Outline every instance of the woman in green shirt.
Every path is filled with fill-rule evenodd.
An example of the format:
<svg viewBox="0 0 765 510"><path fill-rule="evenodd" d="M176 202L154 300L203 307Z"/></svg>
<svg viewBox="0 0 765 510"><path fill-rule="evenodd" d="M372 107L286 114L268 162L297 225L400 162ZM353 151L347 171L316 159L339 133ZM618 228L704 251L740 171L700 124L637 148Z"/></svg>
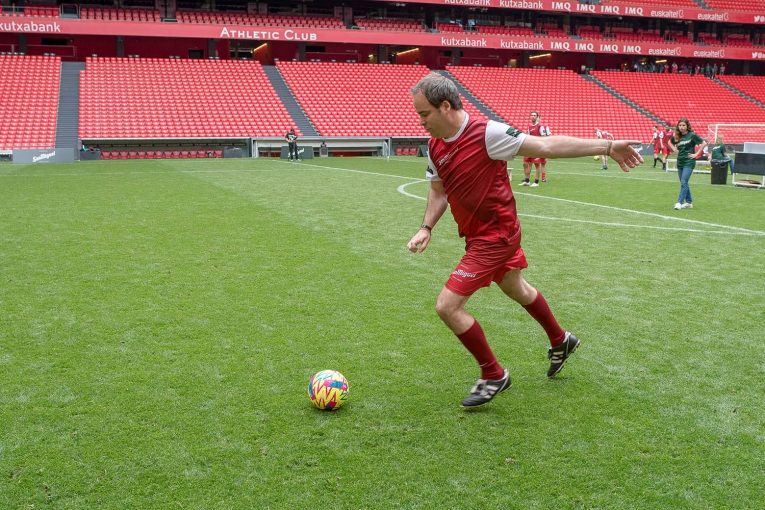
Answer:
<svg viewBox="0 0 765 510"><path fill-rule="evenodd" d="M712 163L717 162L723 163L728 162L730 165L731 173L733 172L734 164L733 158L727 155L726 152L724 141L722 136L717 136L716 140L714 145L709 147L709 159Z"/></svg>
<svg viewBox="0 0 765 510"><path fill-rule="evenodd" d="M681 118L677 123L674 136L668 141L669 146L673 152L677 152L677 165L678 175L680 182L680 192L677 201L674 206L675 211L684 208L693 208L693 202L689 184L689 180L695 167L696 159L701 156L703 150L707 143L692 130L690 123L687 118ZM695 148L700 145L698 150Z"/></svg>

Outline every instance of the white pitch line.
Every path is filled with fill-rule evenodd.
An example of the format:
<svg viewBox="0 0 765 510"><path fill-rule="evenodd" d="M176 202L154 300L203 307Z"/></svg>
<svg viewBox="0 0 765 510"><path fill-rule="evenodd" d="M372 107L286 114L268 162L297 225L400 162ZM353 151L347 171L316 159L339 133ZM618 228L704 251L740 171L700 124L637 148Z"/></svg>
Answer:
<svg viewBox="0 0 765 510"><path fill-rule="evenodd" d="M585 202L531 193L517 192L513 193L517 195L528 196L569 203L623 212L660 218L666 220L670 220L684 222L718 228L722 228L735 230L752 234L765 236L765 232L738 227L718 224L685 218L629 209L599 204Z"/></svg>
<svg viewBox="0 0 765 510"><path fill-rule="evenodd" d="M513 193L517 195L530 196L538 198L553 200L623 212L654 217L672 221L677 221L700 225L715 228L730 229L756 236L765 236L765 232L738 227L718 224L685 218L623 208L554 197L530 193L518 192ZM398 187L398 192L408 196L425 200L425 198L412 195L403 190L408 185L427 181L424 179L418 179L410 177L391 174L385 174L352 169L347 169L309 164L305 164L301 166L308 166L319 168L388 177L391 177L411 180L412 182L406 184ZM699 230L699 232L712 232L708 230Z"/></svg>
<svg viewBox="0 0 765 510"><path fill-rule="evenodd" d="M612 222L602 222L591 220L583 220L568 218L553 217L547 216L523 213L519 213L519 217L524 217L574 223L582 223L623 228L637 228L659 230L708 234L738 235L751 236L765 236L765 232L752 231L724 225L718 225L702 222L696 222L708 226L712 226L742 231L709 230L673 227L668 227L645 225L640 225ZM420 200L427 200L427 198L412 194L404 189L410 185L418 183L423 181L421 180L400 185L397 189L398 192L406 196ZM663 216L653 213L645 213L628 209L618 208L613 208L625 212ZM601 206L598 204L591 204L584 202L569 201L574 203L593 206L611 208L611 206ZM535 196L542 198L555 198L525 193L519 194ZM681 219L667 216L666 219L674 220ZM556 199L559 200L568 201L565 199Z"/></svg>
<svg viewBox="0 0 765 510"><path fill-rule="evenodd" d="M736 235L743 236L760 236L764 234L754 232L746 232L711 230L706 230L686 228L628 224L615 222L603 222L591 220L584 220L568 218L563 218L521 213L518 216L538 219L551 220L566 222L581 223L624 228L638 228L658 230L711 234Z"/></svg>

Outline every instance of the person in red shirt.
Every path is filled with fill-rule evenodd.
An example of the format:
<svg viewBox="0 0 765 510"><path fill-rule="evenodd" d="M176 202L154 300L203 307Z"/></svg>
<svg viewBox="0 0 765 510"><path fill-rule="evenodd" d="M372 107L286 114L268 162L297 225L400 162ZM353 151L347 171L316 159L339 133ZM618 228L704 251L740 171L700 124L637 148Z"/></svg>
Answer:
<svg viewBox="0 0 765 510"><path fill-rule="evenodd" d="M430 133L427 177L431 183L422 224L406 245L411 252L420 253L428 247L433 229L449 206L457 224L459 235L467 240L465 254L446 282L436 301L436 312L474 357L480 366L480 377L462 403L463 408L484 405L511 385L510 375L493 354L480 325L464 308L472 293L495 282L506 295L520 304L543 327L550 341L548 377L552 378L562 369L567 359L581 343L576 336L559 325L542 294L524 279L521 272L528 264L521 243L521 228L507 172L507 162L517 154L526 157L568 157L609 155L625 172L643 162L641 156L630 146L640 141L613 141L556 136L544 137L530 136L503 123L470 118L463 108L456 85L449 78L431 72L412 88L413 103L421 124Z"/></svg>
<svg viewBox="0 0 765 510"><path fill-rule="evenodd" d="M653 127L652 139L654 154L654 159L653 166L655 169L657 161L662 161L663 165L663 160L661 156L664 150L665 141L664 140L664 131L659 129L657 125Z"/></svg>
<svg viewBox="0 0 765 510"><path fill-rule="evenodd" d="M524 175L524 179L521 183L522 186L528 186L535 187L539 186L540 177L543 182L546 182L546 158L540 158L524 157L523 161ZM532 136L549 136L551 133L549 127L542 125L540 121L538 112L531 112L531 123L527 129L526 133ZM534 183L530 183L531 165L535 165L535 178Z"/></svg>
<svg viewBox="0 0 765 510"><path fill-rule="evenodd" d="M666 171L667 160L671 152L670 141L672 141L675 135L675 130L668 126L664 132L663 142L662 157L662 170Z"/></svg>
<svg viewBox="0 0 765 510"><path fill-rule="evenodd" d="M595 128L595 132L596 138L601 139L609 140L611 141L615 140L614 136L609 132L602 130L598 128ZM608 158L605 154L599 156L601 163L601 170L608 170L607 162Z"/></svg>

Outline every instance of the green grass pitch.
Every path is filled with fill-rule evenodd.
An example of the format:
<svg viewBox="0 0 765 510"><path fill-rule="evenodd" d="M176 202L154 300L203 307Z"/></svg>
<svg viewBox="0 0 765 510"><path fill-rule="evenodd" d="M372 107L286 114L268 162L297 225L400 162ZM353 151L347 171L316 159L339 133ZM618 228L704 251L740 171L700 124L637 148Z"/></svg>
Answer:
<svg viewBox="0 0 765 510"><path fill-rule="evenodd" d="M560 322L584 342L556 380L545 379L547 339L538 325L494 286L479 292L469 303L501 361L510 368L515 385L483 409L468 413L458 406L479 373L472 359L434 313L435 297L462 254L463 244L448 213L436 227L429 250L416 256L404 247L421 222L427 189L422 158L329 158L294 164L275 160L203 160L88 162L69 165L0 166L0 509L8 509L434 509L737 509L761 507L765 462L765 275L765 192L710 185L709 174L692 177L695 209L672 211L679 187L676 175L643 166L626 175L613 167L606 173L590 158L550 162L548 182L537 189L520 188L520 161L511 163L528 260L527 279L543 292ZM327 367L341 371L350 380L350 401L336 413L314 410L306 394L309 375Z"/></svg>

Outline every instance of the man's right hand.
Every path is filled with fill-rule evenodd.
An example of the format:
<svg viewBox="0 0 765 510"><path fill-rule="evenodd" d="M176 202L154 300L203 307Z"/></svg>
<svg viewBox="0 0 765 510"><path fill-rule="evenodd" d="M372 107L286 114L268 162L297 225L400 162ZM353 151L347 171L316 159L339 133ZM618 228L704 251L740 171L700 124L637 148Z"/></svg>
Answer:
<svg viewBox="0 0 765 510"><path fill-rule="evenodd" d="M431 232L426 229L422 228L410 239L407 246L410 252L415 253L419 253L425 250L428 244L431 237Z"/></svg>

